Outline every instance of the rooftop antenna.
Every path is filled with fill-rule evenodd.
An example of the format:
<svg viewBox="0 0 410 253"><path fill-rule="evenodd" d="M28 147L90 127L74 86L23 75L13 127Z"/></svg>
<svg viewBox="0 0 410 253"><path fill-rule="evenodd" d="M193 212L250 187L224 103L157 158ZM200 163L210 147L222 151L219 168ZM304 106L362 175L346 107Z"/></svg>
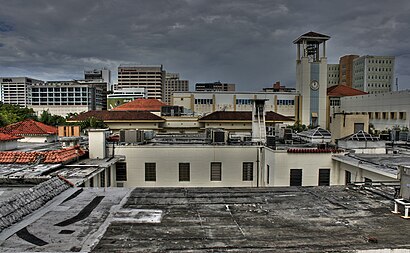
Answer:
<svg viewBox="0 0 410 253"><path fill-rule="evenodd" d="M396 77L396 91L399 91L398 81L398 77Z"/></svg>

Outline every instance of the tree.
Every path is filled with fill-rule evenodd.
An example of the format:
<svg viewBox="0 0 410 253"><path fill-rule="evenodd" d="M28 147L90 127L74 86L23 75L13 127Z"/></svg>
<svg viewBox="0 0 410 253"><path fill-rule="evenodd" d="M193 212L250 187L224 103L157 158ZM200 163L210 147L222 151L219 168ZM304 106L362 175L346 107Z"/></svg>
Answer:
<svg viewBox="0 0 410 253"><path fill-rule="evenodd" d="M38 120L43 123L49 125L56 126L61 125L65 125L66 121L67 120L63 117L58 115L54 115L50 114L48 110L47 111L43 111Z"/></svg>
<svg viewBox="0 0 410 253"><path fill-rule="evenodd" d="M80 126L82 130L89 128L107 128L106 124L101 120L95 117L90 117L80 122Z"/></svg>
<svg viewBox="0 0 410 253"><path fill-rule="evenodd" d="M36 119L36 116L34 111L32 108L22 107L18 105L8 104L4 104L0 101L0 126L4 126L6 125L15 123L29 118Z"/></svg>

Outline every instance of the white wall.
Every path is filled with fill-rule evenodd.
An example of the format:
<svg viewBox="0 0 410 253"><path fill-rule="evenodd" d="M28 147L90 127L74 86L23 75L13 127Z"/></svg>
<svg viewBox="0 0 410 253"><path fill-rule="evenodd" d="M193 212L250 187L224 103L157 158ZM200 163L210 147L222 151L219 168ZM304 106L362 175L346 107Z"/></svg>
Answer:
<svg viewBox="0 0 410 253"><path fill-rule="evenodd" d="M268 186L289 186L290 182L290 169L302 169L302 186L318 186L319 173L319 169L330 169L330 184L334 185L338 184L338 173L335 168L331 153L288 153L285 151L274 151L270 149L265 149L266 155L266 165L269 165L270 169L270 177ZM267 173L266 171L264 183L265 182Z"/></svg>

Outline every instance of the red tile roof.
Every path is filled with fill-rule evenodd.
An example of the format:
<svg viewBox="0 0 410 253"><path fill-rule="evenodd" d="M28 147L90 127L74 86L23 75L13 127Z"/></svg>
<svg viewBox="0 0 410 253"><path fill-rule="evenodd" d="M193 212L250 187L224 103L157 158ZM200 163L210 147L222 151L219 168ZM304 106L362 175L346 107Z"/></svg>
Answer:
<svg viewBox="0 0 410 253"><path fill-rule="evenodd" d="M20 136L29 135L50 135L57 134L57 128L52 126L49 126L40 122L35 121L31 119L28 119L23 121L16 123L8 125L2 128L0 128L0 132L8 134Z"/></svg>
<svg viewBox="0 0 410 253"><path fill-rule="evenodd" d="M0 131L0 141L11 141L19 139L20 139L24 138L20 136L15 136L13 135L2 133Z"/></svg>
<svg viewBox="0 0 410 253"><path fill-rule="evenodd" d="M226 120L233 121L252 121L252 112L248 111L217 111L203 117L198 120L201 121L222 121ZM279 122L288 121L294 121L293 119L271 111L267 112L266 111L265 121L281 121Z"/></svg>
<svg viewBox="0 0 410 253"><path fill-rule="evenodd" d="M362 95L369 94L360 90L349 87L345 85L335 85L328 88L327 89L327 95L331 97L336 97L353 96Z"/></svg>
<svg viewBox="0 0 410 253"><path fill-rule="evenodd" d="M78 146L73 146L75 147L71 147L59 150L54 150L43 152L32 152L10 151L0 152L0 164L8 163L29 164L34 163L39 160L43 163L67 163L74 160L79 157L85 154L85 151Z"/></svg>
<svg viewBox="0 0 410 253"><path fill-rule="evenodd" d="M113 110L116 111L157 111L157 112L161 111L161 107L166 105L166 104L156 99L144 99L140 98L124 104L114 108Z"/></svg>
<svg viewBox="0 0 410 253"><path fill-rule="evenodd" d="M70 121L82 121L88 119L86 118L94 117L100 120L105 121L113 121L136 120L144 121L153 120L159 120L164 121L164 119L150 112L146 111L116 111L110 110L112 111L90 111L83 113L80 114L70 119Z"/></svg>

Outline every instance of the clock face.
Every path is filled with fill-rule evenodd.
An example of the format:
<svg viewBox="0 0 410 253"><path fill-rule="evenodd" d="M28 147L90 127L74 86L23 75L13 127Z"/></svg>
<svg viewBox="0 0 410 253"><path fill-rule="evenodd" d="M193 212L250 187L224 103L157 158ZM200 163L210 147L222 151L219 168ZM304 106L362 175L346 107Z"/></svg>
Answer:
<svg viewBox="0 0 410 253"><path fill-rule="evenodd" d="M311 89L314 90L318 90L319 88L319 82L317 80L313 80L310 84Z"/></svg>

